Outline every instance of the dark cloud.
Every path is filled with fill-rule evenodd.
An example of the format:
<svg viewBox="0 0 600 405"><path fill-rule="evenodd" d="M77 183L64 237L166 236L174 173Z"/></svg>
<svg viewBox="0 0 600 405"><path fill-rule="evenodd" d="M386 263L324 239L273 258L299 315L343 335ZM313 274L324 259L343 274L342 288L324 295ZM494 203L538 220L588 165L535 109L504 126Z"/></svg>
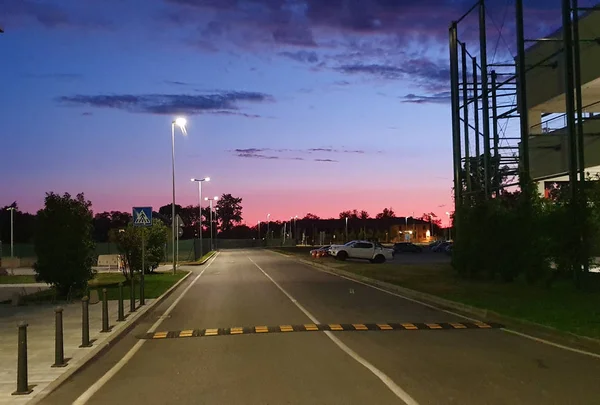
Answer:
<svg viewBox="0 0 600 405"><path fill-rule="evenodd" d="M96 16L87 16L79 15L71 10L56 4L46 1L22 0L0 0L0 8L3 18L7 18L10 21L19 18L30 18L42 25L49 28L68 27L86 27L99 28L109 26L107 22L100 19Z"/></svg>
<svg viewBox="0 0 600 405"><path fill-rule="evenodd" d="M229 151L236 156L244 158L253 158L258 159L273 160L277 159L286 160L310 161L319 162L330 162L328 163L338 162L338 160L327 158L313 158L309 156L314 153L339 153L362 154L366 151L361 150L335 149L337 148L308 148L304 149L282 148L240 148ZM297 154L302 154L305 156L297 156Z"/></svg>
<svg viewBox="0 0 600 405"><path fill-rule="evenodd" d="M120 95L79 95L58 97L58 101L65 104L117 109L130 112L156 114L160 115L183 114L191 115L203 113L235 113L238 109L238 102L267 102L273 100L272 96L263 93L238 91L199 95L176 94Z"/></svg>
<svg viewBox="0 0 600 405"><path fill-rule="evenodd" d="M421 95L409 94L403 97L403 103L424 104L432 103L435 104L446 104L450 102L450 92L440 92L442 93L437 93L430 95Z"/></svg>
<svg viewBox="0 0 600 405"><path fill-rule="evenodd" d="M193 86L193 84L191 83L179 81L168 80L164 80L165 85L166 84L178 86Z"/></svg>
<svg viewBox="0 0 600 405"><path fill-rule="evenodd" d="M319 60L317 53L313 51L300 50L300 51L293 52L287 51L279 53L279 55L301 62L306 63L317 63Z"/></svg>
<svg viewBox="0 0 600 405"><path fill-rule="evenodd" d="M403 61L402 65L394 66L390 65L368 64L362 64L344 65L334 68L338 71L348 74L361 74L387 80L409 80L414 85L432 92L438 92L445 91L449 85L449 68L444 61L437 62L426 58L422 57Z"/></svg>
<svg viewBox="0 0 600 405"><path fill-rule="evenodd" d="M85 116L91 116L94 114L91 112L84 112L80 115Z"/></svg>

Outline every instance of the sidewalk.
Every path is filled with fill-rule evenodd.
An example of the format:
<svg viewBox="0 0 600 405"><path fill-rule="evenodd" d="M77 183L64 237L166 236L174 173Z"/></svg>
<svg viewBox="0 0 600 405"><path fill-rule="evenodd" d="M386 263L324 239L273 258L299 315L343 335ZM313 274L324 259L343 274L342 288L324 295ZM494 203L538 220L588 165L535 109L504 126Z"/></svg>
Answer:
<svg viewBox="0 0 600 405"><path fill-rule="evenodd" d="M89 353L138 317L140 312L151 303L154 299L146 299L146 305L131 315L129 313L129 301L124 302L126 321L116 323L118 307L118 301L109 301L109 323L113 330L107 333L100 333L101 327L101 302L94 305L89 305L90 337L93 346L89 348L79 348L81 341L81 322L82 317L81 308L81 302L61 305L63 309L64 353L65 359L69 359L67 367L57 368L50 367L54 362L55 328L55 306L49 305L34 305L14 307L6 304L0 305L0 369L0 405L9 404L24 404L31 400L52 382L81 362ZM28 346L28 366L29 386L34 385L32 394L14 397L10 394L16 390L17 360L17 323L25 320L29 325L27 332Z"/></svg>

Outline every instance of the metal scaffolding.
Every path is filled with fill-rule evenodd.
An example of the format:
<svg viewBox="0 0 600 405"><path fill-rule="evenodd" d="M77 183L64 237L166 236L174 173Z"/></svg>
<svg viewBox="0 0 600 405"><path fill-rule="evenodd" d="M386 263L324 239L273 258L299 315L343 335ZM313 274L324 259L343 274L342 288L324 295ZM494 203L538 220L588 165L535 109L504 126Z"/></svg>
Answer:
<svg viewBox="0 0 600 405"><path fill-rule="evenodd" d="M523 0L515 0L515 13L517 53L514 63L489 64L487 59L486 0L478 0L463 16L450 24L449 35L452 116L454 191L456 209L467 199L477 197L487 199L496 196L506 187L523 186L532 180L530 174L529 144L530 132L527 105L527 72L537 67L550 66L551 59L561 56L565 63L565 112L569 152L569 162L568 173L574 200L585 179L584 144L580 62L580 42L595 41L595 39L579 39L579 25L580 11L600 11L600 7L578 7L578 0L562 0L563 39L555 39L563 43L562 49L533 64L525 64L525 43L539 40L525 40L523 25ZM470 14L478 10L479 40L479 58L474 57L469 51L467 44L458 37L458 25ZM519 119L519 134L508 135L508 120ZM471 145L474 145L475 156L471 156Z"/></svg>

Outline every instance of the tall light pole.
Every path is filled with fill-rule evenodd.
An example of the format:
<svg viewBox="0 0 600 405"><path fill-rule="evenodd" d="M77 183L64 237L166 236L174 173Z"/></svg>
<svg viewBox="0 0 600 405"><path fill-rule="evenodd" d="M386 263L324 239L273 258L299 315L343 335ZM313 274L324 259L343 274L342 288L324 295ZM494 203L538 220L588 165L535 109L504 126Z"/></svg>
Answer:
<svg viewBox="0 0 600 405"><path fill-rule="evenodd" d="M177 260L176 253L176 241L175 243L176 234L175 203L176 194L175 189L175 126L179 127L184 136L188 135L185 127L187 122L185 118L180 117L172 121L172 129L171 133L172 137L172 237L173 269L173 275L176 271Z"/></svg>
<svg viewBox="0 0 600 405"><path fill-rule="evenodd" d="M10 207L6 209L11 212L11 224L10 228L11 236L11 258L14 258L14 212L16 208L14 207Z"/></svg>
<svg viewBox="0 0 600 405"><path fill-rule="evenodd" d="M296 240L298 238L297 233L298 235L297 230L297 221L298 217L297 214L294 218L294 235ZM296 241L295 244L297 243Z"/></svg>
<svg viewBox="0 0 600 405"><path fill-rule="evenodd" d="M204 177L206 178L198 179L192 178L191 181L193 182L197 182L198 184L199 200L199 229L198 231L200 247L200 258L204 257L203 256L203 250L202 227L202 208L201 204L202 198L202 182L207 181L205 182L210 182L210 177Z"/></svg>
<svg viewBox="0 0 600 405"><path fill-rule="evenodd" d="M345 242L348 242L348 216L346 216L345 219Z"/></svg>
<svg viewBox="0 0 600 405"><path fill-rule="evenodd" d="M450 212L446 212L446 214L448 218L448 239L451 240L451 227Z"/></svg>
<svg viewBox="0 0 600 405"><path fill-rule="evenodd" d="M217 201L218 200L218 196L216 196L212 198L205 197L205 201L209 201L210 221L210 242L211 250L213 250L213 201Z"/></svg>
<svg viewBox="0 0 600 405"><path fill-rule="evenodd" d="M270 219L269 219L271 214L269 214L271 213L267 214L267 240L269 239L270 235L270 229L269 231L270 227Z"/></svg>
<svg viewBox="0 0 600 405"><path fill-rule="evenodd" d="M258 240L262 239L260 237L260 226L261 222L259 219L257 222L258 238Z"/></svg>

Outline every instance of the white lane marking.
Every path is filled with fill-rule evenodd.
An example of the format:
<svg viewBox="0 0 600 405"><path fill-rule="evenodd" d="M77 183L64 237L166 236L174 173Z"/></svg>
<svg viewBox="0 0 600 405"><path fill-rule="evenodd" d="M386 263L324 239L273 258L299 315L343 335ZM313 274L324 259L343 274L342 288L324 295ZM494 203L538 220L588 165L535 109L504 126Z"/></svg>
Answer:
<svg viewBox="0 0 600 405"><path fill-rule="evenodd" d="M429 304L382 288L329 271L308 265L302 262L298 262L309 268L348 280L383 292L436 310L450 314L470 321L477 322L481 321L481 320L464 315ZM500 328L501 331L515 335L540 343L587 356L600 359L600 354L595 353L567 346L556 343L507 328Z"/></svg>
<svg viewBox="0 0 600 405"><path fill-rule="evenodd" d="M71 405L83 405L116 374L121 369L126 365L147 340L145 339L140 339L126 354L122 359L109 370L74 401ZM215 260L219 253L218 251L206 266L194 279L168 308L162 316L148 329L147 333L153 333L166 318L166 317L175 307L181 300L188 291L196 282Z"/></svg>
<svg viewBox="0 0 600 405"><path fill-rule="evenodd" d="M351 357L370 371L378 378L399 398L407 405L418 405L418 402L412 398L409 394L400 387L389 377L383 372L367 361L337 338L331 331L324 331L324 334L332 340L337 346ZM320 322L293 297L284 289L268 274L255 262L249 257L247 258L286 296L315 324L320 324Z"/></svg>

